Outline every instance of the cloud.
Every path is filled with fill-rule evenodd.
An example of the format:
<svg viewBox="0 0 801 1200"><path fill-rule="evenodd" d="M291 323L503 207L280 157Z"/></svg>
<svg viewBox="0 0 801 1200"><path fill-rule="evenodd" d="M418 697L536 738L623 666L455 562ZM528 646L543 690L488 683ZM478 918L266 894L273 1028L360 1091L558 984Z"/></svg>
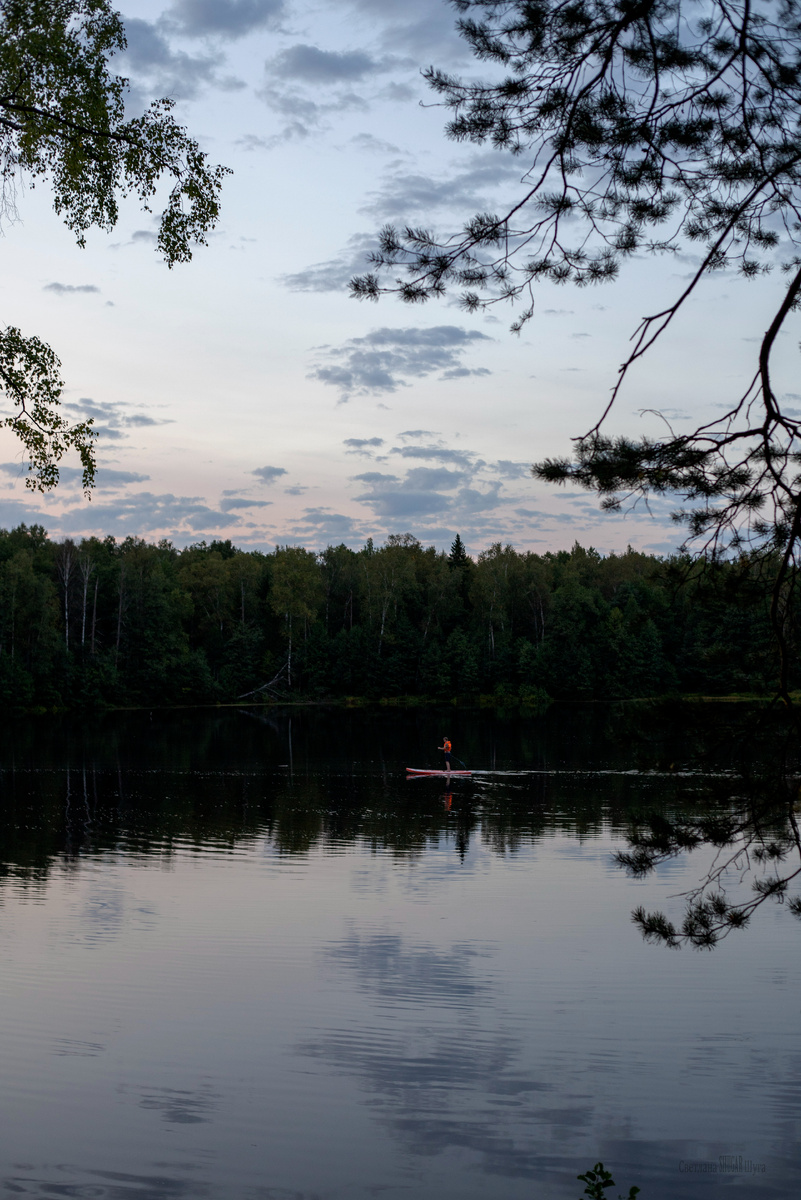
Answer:
<svg viewBox="0 0 801 1200"><path fill-rule="evenodd" d="M457 463L465 467L473 465L476 458L475 454L469 451L450 448L445 446L410 446L394 447L389 454L410 458L429 459Z"/></svg>
<svg viewBox="0 0 801 1200"><path fill-rule="evenodd" d="M500 191L520 182L521 168L507 155L504 159L498 151L484 151L472 155L451 174L446 169L434 176L411 172L404 165L398 164L388 170L380 187L370 194L369 202L360 210L380 220L393 218L406 219L410 214L421 213L428 219L430 213L438 209L457 210L462 220L465 213L480 210L493 211Z"/></svg>
<svg viewBox="0 0 801 1200"><path fill-rule="evenodd" d="M133 232L129 240L123 243L111 243L110 248L114 250L135 245L149 245L156 248L158 239L158 235L154 230L142 229L138 229Z"/></svg>
<svg viewBox="0 0 801 1200"><path fill-rule="evenodd" d="M75 285L65 284L58 282L51 282L43 287L44 291L53 293L59 295L63 295L79 293L90 294L99 294L101 290L97 285Z"/></svg>
<svg viewBox="0 0 801 1200"><path fill-rule="evenodd" d="M357 149L369 153L394 154L399 155L402 153L399 147L382 139L378 138L367 132L363 132L352 137L349 143Z"/></svg>
<svg viewBox="0 0 801 1200"><path fill-rule="evenodd" d="M309 83L319 86L356 82L372 75L390 70L399 64L399 60L388 56L380 60L361 50L343 51L324 50L312 45L299 43L284 50L266 64L268 71L276 77Z"/></svg>
<svg viewBox="0 0 801 1200"><path fill-rule="evenodd" d="M378 328L363 337L351 339L341 347L326 349L325 358L329 361L319 364L308 377L340 389L342 401L355 394L390 393L408 385L407 379L424 377L437 372L446 372L458 366L464 353L479 341L492 341L486 334L456 326L444 325L432 327L409 327L402 329Z"/></svg>
<svg viewBox="0 0 801 1200"><path fill-rule="evenodd" d="M327 117L331 114L352 111L367 111L368 105L363 97L351 91L341 92L328 101L320 102L297 88L288 88L269 82L256 93L266 105L286 122L280 132L264 140L263 148L271 149L283 143L294 140L302 140L322 131L328 127Z"/></svg>
<svg viewBox="0 0 801 1200"><path fill-rule="evenodd" d="M290 290L304 292L317 292L321 293L343 290L354 275L364 272L369 266L368 255L377 248L377 241L374 234L357 234L350 238L345 249L339 257L312 265L298 272L279 276L277 280Z"/></svg>
<svg viewBox="0 0 801 1200"><path fill-rule="evenodd" d="M531 472L531 462L520 462L508 460L498 460L493 466L494 472L508 479L523 477L530 478Z"/></svg>
<svg viewBox="0 0 801 1200"><path fill-rule="evenodd" d="M181 99L193 99L204 86L214 85L226 87L235 85L235 81L227 81L219 79L217 71L224 59L217 53L195 56L172 49L162 27L139 18L125 18L127 46L123 56L124 66L136 78L146 80L154 92Z"/></svg>
<svg viewBox="0 0 801 1200"><path fill-rule="evenodd" d="M474 542L509 538L510 518L507 514L499 524L499 508L508 514L511 506L523 502L527 491L513 485L529 474L529 464L505 459L489 463L473 450L451 447L444 443L408 444L410 439L437 437L431 430L406 430L397 436L407 444L395 445L378 461L385 462L392 457L398 467L410 464L406 471L378 470L365 471L352 477L352 483L360 488L353 499L369 508L375 520L383 524L387 532L396 531L400 524L412 524L417 534L449 544L458 529L464 536L469 533ZM423 465L410 465L415 460L422 460Z"/></svg>
<svg viewBox="0 0 801 1200"><path fill-rule="evenodd" d="M343 444L348 448L346 453L351 454L357 454L372 457L374 451L384 445L384 439L377 437L371 438L349 438L344 440Z"/></svg>
<svg viewBox="0 0 801 1200"><path fill-rule="evenodd" d="M373 485L398 484L400 481L398 476L380 472L365 472L353 477L357 481L367 483Z"/></svg>
<svg viewBox="0 0 801 1200"><path fill-rule="evenodd" d="M121 487L129 484L144 482L150 479L149 475L109 468L101 465L96 472L97 494L105 487ZM80 485L82 481L82 471L78 468L62 466L59 471L59 480L62 485ZM27 473L25 465L18 462L0 463L0 471L20 479Z"/></svg>
<svg viewBox="0 0 801 1200"><path fill-rule="evenodd" d="M246 154L252 154L257 150L268 150L272 149L270 138L261 137L261 135L256 133L243 133L241 137L235 140L234 145L240 150L244 150Z"/></svg>
<svg viewBox="0 0 801 1200"><path fill-rule="evenodd" d="M175 0L167 13L168 19L181 34L190 37L220 36L229 39L240 38L260 28L276 28L286 11L284 0Z"/></svg>
<svg viewBox="0 0 801 1200"><path fill-rule="evenodd" d="M49 522L50 514L40 509L32 507L25 501L0 497L0 528L8 530L25 523L29 525L38 524L46 527Z"/></svg>
<svg viewBox="0 0 801 1200"><path fill-rule="evenodd" d="M117 401L101 402L86 397L64 404L64 409L81 420L92 419L94 423L94 431L102 438L109 440L123 440L127 438L129 429L164 425L174 423L172 419L154 417L144 412L127 412Z"/></svg>
<svg viewBox="0 0 801 1200"><path fill-rule="evenodd" d="M236 496L223 499L220 503L220 508L222 512L228 513L234 510L256 507L265 507L270 506L273 502L262 500L252 499Z"/></svg>
<svg viewBox="0 0 801 1200"><path fill-rule="evenodd" d="M357 502L366 504L377 517L390 520L415 518L419 521L428 516L436 516L439 520L497 507L502 501L499 494L501 485L496 482L483 491L465 485L467 477L465 472L420 467L409 470L403 480L389 473L369 472L354 477L354 481L365 484L367 488L355 497Z"/></svg>
<svg viewBox="0 0 801 1200"><path fill-rule="evenodd" d="M307 544L311 542L314 546L331 545L342 543L352 546L364 544L369 533L361 519L333 511L326 507L311 507L305 509L302 516L290 525L294 537Z"/></svg>
<svg viewBox="0 0 801 1200"><path fill-rule="evenodd" d="M423 65L433 61L451 63L471 58L466 43L457 33L455 18L449 5L435 4L430 0L408 0L401 6L394 0L352 0L353 8L382 23L379 36L382 45L394 51L404 50L413 55ZM403 19L398 21L400 12Z"/></svg>
<svg viewBox="0 0 801 1200"><path fill-rule="evenodd" d="M375 84L393 71L419 72L418 60L399 58L395 52L378 56L365 49L325 49L309 43L297 43L287 47L265 62L265 83L256 95L286 122L281 132L266 140L267 148L293 139L306 138L327 128L330 114L351 111L368 111L371 102L384 94ZM363 134L369 147L374 149L382 143ZM361 94L367 88L367 96Z"/></svg>
<svg viewBox="0 0 801 1200"><path fill-rule="evenodd" d="M280 477L288 474L287 470L283 468L272 466L264 466L254 470L250 473L256 476L265 483L270 484L274 482Z"/></svg>
<svg viewBox="0 0 801 1200"><path fill-rule="evenodd" d="M469 369L461 366L446 370L441 377L444 380L463 378L471 376L484 376L492 373L486 368Z"/></svg>
<svg viewBox="0 0 801 1200"><path fill-rule="evenodd" d="M57 516L50 516L50 522L58 527L62 533L87 535L93 533L103 536L110 534L118 537L163 534L178 539L183 535L197 536L206 532L212 533L239 522L239 518L208 506L202 497L187 497L146 492L128 494L111 503L93 503L72 508Z"/></svg>

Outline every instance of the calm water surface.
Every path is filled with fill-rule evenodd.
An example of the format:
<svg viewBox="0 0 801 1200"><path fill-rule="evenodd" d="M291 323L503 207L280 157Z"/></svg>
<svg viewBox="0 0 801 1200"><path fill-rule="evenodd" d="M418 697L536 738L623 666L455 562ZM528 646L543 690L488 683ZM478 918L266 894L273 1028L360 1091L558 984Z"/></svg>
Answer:
<svg viewBox="0 0 801 1200"><path fill-rule="evenodd" d="M575 1176L600 1158L614 1170L619 1192L639 1183L643 1200L797 1197L801 1183L801 928L776 905L709 955L647 946L629 921L635 904L680 911L672 896L698 880L704 860L676 861L646 881L629 880L611 860L631 820L644 809L673 806L692 787L706 733L698 717L554 709L537 720L448 712L193 712L8 723L0 736L0 1186L8 1195L207 1200L515 1199L579 1197ZM402 767L435 765L443 731L471 766L493 772L446 788L442 780L405 781ZM730 764L724 739L711 766Z"/></svg>

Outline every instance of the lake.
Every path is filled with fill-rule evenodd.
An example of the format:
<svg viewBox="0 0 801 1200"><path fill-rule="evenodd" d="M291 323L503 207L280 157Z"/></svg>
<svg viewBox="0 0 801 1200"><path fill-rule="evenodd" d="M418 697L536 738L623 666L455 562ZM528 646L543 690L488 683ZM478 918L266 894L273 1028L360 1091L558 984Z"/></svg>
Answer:
<svg viewBox="0 0 801 1200"><path fill-rule="evenodd" d="M734 933L712 952L672 951L645 943L629 917L636 904L680 914L678 894L698 881L710 857L675 859L644 880L628 878L611 857L639 813L684 805L707 771L727 770L748 720L732 709L553 706L543 717L445 710L206 710L6 720L0 736L0 1184L6 1195L157 1200L395 1200L575 1200L584 1188L575 1177L600 1159L615 1173L612 1200L637 1183L643 1200L797 1197L801 1183L801 925L780 905L764 905L748 930ZM476 774L471 780L405 779L404 766L436 766L443 733Z"/></svg>

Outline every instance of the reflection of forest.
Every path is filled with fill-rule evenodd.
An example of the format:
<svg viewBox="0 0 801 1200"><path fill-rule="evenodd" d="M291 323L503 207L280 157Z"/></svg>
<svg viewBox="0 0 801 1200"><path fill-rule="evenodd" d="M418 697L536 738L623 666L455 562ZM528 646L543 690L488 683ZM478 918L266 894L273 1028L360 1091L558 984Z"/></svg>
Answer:
<svg viewBox="0 0 801 1200"><path fill-rule="evenodd" d="M0 764L4 802L0 811L0 870L31 880L43 877L55 861L66 865L82 856L122 850L127 854L169 855L177 849L228 851L263 837L280 853L295 854L356 841L400 855L414 855L444 839L463 855L476 835L497 853L509 853L524 842L561 833L580 838L598 836L603 828L623 834L645 813L713 803L713 789L694 769L733 765L733 747L754 744L742 731L753 726L754 714L739 708L711 711L705 706L614 709L597 706L554 709L538 719L501 721L482 712L294 710L113 714L88 720L46 719L8 724L1 735ZM445 721L459 751L476 771L498 772L442 787L442 780L404 780L403 766L436 760L436 748Z"/></svg>

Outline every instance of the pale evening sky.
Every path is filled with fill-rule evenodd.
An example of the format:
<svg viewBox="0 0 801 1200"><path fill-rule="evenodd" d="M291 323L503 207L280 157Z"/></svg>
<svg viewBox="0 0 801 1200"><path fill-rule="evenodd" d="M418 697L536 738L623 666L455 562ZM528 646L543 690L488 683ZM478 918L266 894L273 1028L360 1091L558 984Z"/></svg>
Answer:
<svg viewBox="0 0 801 1200"><path fill-rule="evenodd" d="M440 0L208 0L129 0L125 14L130 49L116 69L133 80L135 103L172 94L181 117L212 157L234 169L224 188L222 221L208 248L198 250L192 263L168 271L154 252L154 221L129 205L113 235L92 233L83 251L52 212L46 187L20 190L18 220L3 223L7 321L47 340L63 360L68 412L94 416L100 432L98 485L90 503L83 499L74 466L50 497L25 491L19 446L3 431L0 452L0 526L40 521L54 537L110 534L172 539L178 545L230 536L241 547L352 545L406 531L446 549L458 530L473 555L497 539L540 552L581 542L606 551L633 546L665 554L682 539L664 504L628 517L601 514L592 496L546 488L528 475L531 461L569 452L571 439L595 423L639 318L673 299L691 260L638 260L625 267L618 282L590 289L540 287L534 318L518 338L508 332L513 309L469 316L448 300L411 308L389 297L372 306L348 299L346 281L366 268L365 254L382 223L409 221L447 235L478 210L499 210L518 196L525 162L492 150L446 142L443 109L419 104L430 99L419 70L430 64L467 74L482 74L454 30L455 12ZM654 434L661 424L640 410L660 408L678 428L713 412L745 384L782 280L778 274L749 284L723 272L707 282L661 346L631 377L609 429ZM781 387L792 389L797 350L791 330Z"/></svg>

